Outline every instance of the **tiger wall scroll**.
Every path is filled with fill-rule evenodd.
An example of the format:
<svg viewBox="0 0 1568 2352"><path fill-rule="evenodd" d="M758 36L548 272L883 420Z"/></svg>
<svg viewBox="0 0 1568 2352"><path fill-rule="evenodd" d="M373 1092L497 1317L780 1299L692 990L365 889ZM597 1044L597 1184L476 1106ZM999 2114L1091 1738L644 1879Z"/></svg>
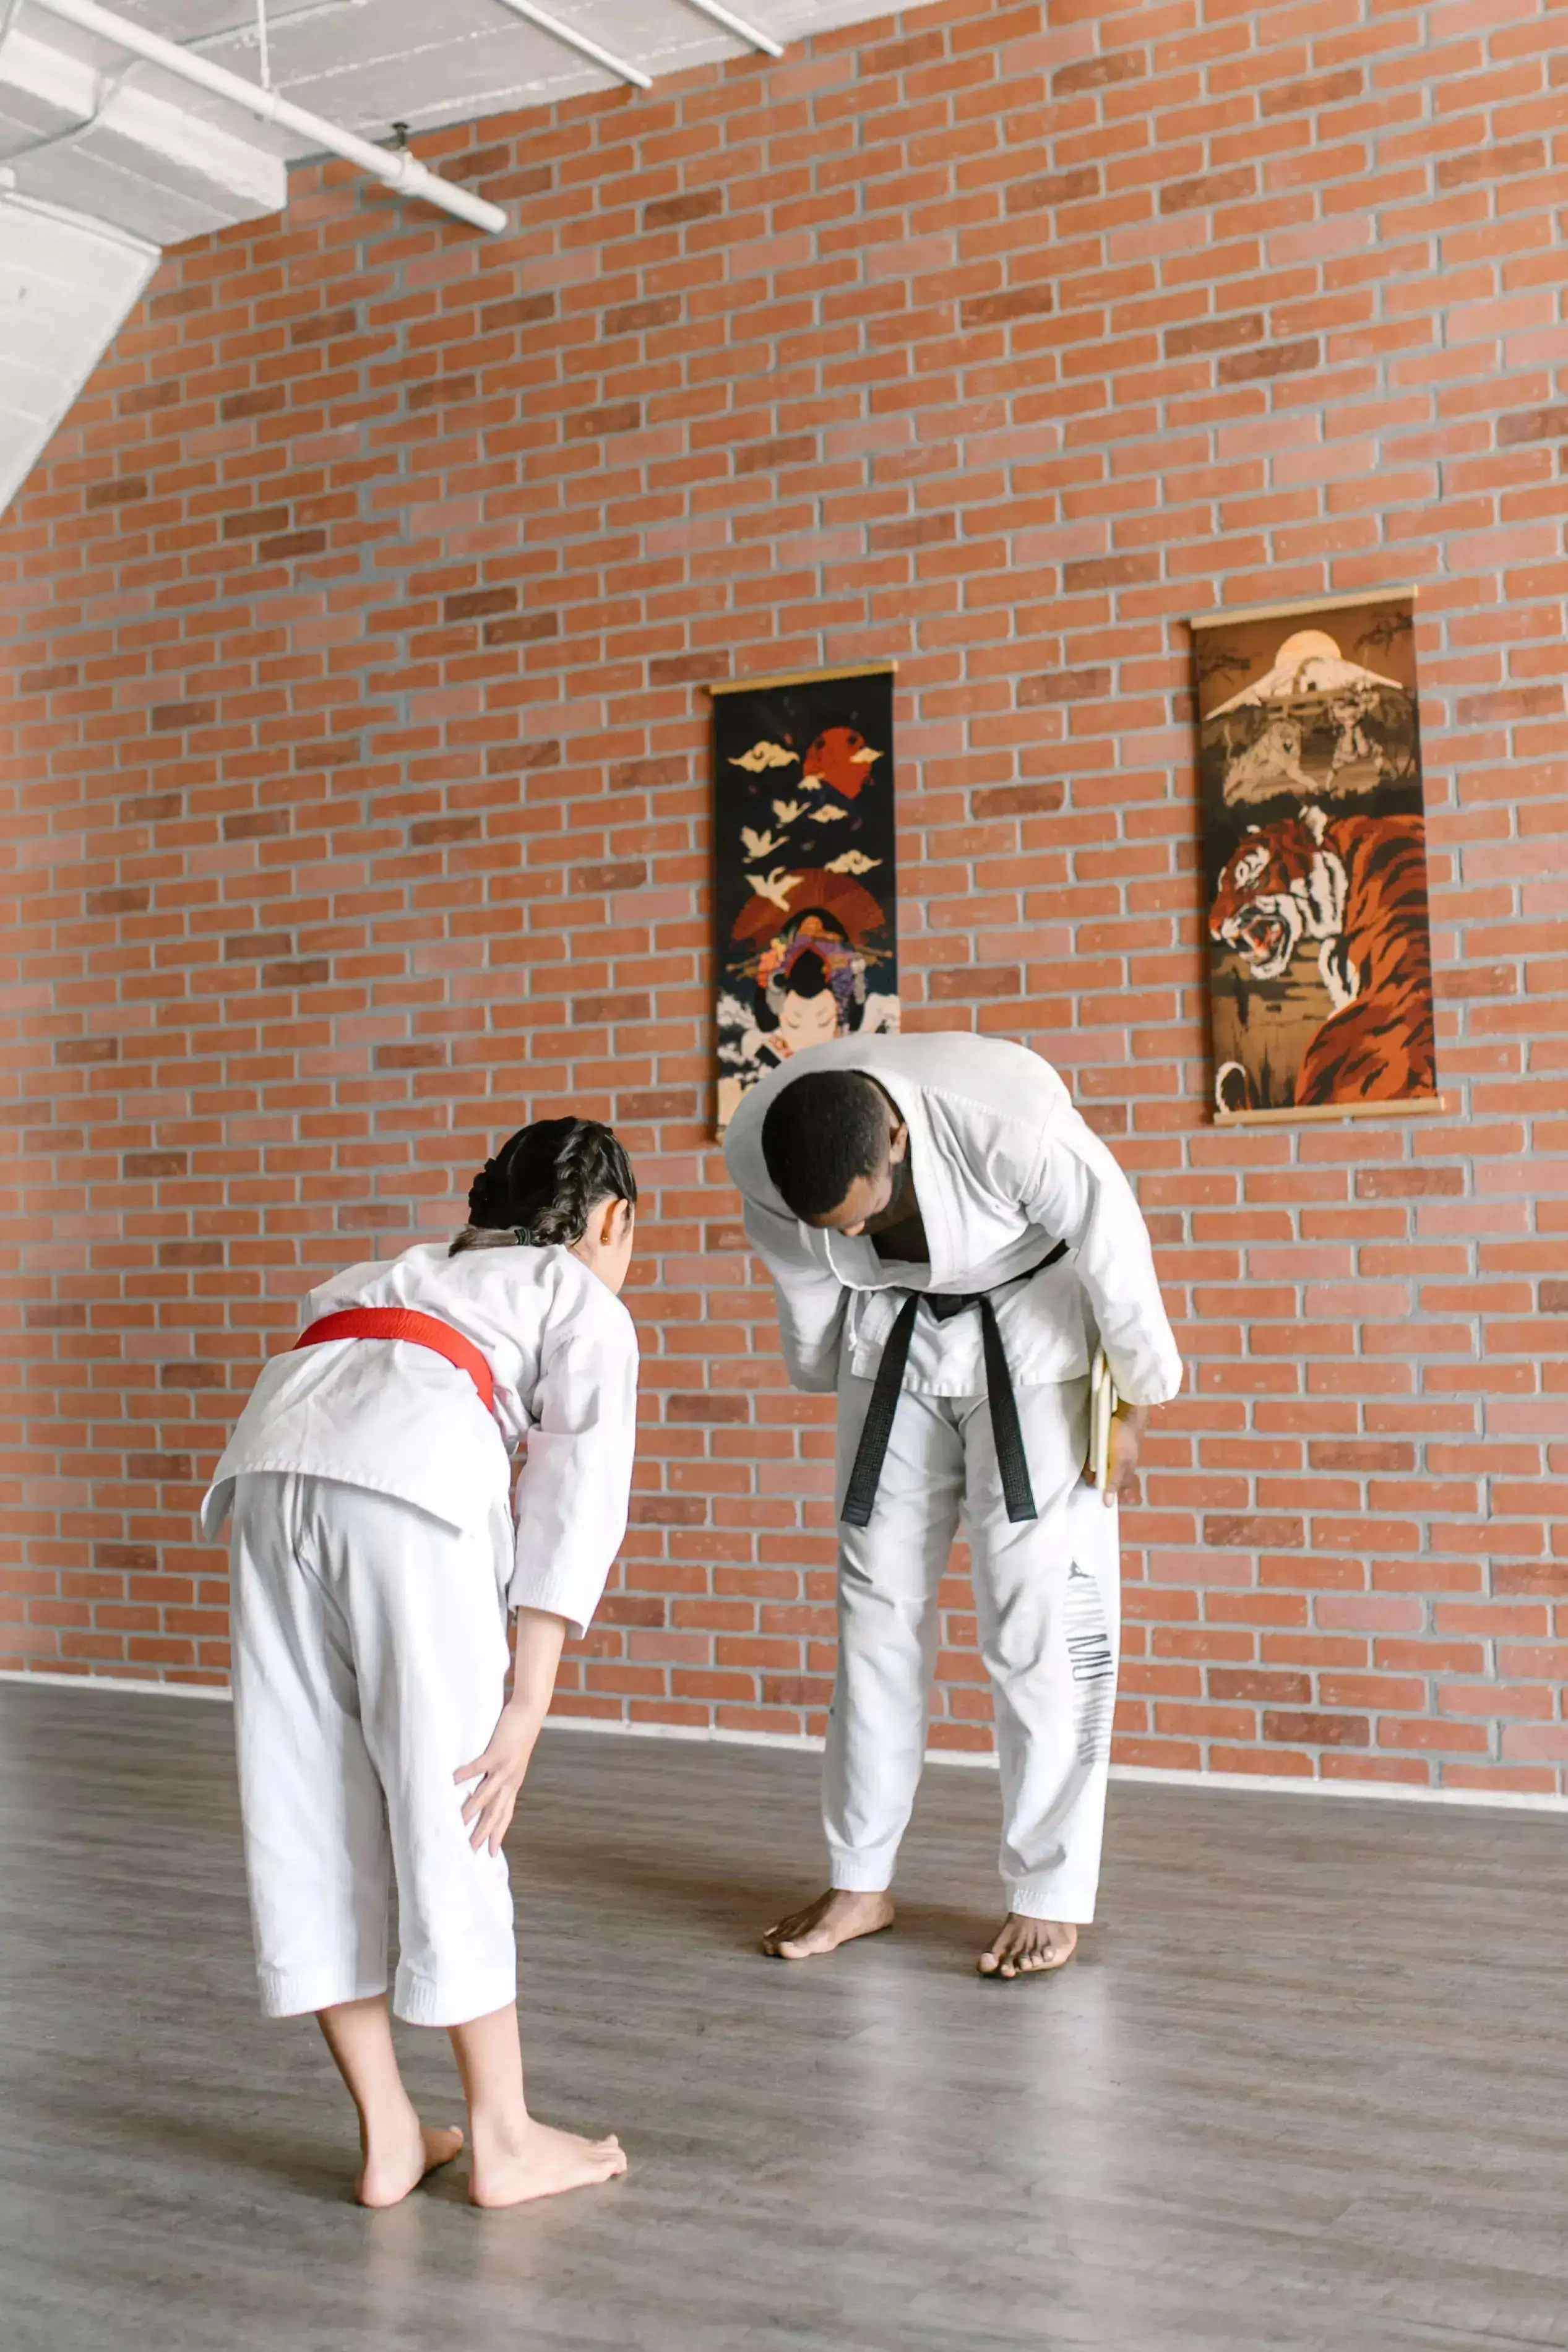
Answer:
<svg viewBox="0 0 1568 2352"><path fill-rule="evenodd" d="M1194 620L1215 1121L1438 1108L1412 589Z"/></svg>

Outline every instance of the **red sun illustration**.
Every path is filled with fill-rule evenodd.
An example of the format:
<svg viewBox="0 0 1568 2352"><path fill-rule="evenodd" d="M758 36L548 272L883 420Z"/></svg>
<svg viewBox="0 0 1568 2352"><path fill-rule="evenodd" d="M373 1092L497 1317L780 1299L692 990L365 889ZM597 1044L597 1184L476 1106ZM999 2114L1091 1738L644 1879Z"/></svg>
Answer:
<svg viewBox="0 0 1568 2352"><path fill-rule="evenodd" d="M826 729L814 741L802 766L802 779L823 782L846 799L856 800L866 783L880 753L869 748L859 731L844 726Z"/></svg>

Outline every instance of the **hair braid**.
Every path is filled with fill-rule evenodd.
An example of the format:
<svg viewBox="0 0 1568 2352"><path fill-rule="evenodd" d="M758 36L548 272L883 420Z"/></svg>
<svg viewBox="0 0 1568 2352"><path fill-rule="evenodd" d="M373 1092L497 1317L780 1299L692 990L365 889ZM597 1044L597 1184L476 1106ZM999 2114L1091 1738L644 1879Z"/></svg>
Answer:
<svg viewBox="0 0 1568 2352"><path fill-rule="evenodd" d="M475 1176L468 1194L468 1223L451 1244L451 1255L469 1248L523 1244L573 1244L584 1238L594 1206L609 1198L637 1202L637 1183L629 1159L612 1129L600 1122L570 1116L531 1123L510 1137Z"/></svg>

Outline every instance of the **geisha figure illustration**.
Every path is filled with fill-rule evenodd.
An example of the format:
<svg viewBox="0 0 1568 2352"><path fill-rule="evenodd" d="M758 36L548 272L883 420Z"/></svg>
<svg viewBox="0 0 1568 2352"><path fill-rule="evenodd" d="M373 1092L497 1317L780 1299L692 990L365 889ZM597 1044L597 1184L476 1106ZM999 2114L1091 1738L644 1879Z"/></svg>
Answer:
<svg viewBox="0 0 1568 2352"><path fill-rule="evenodd" d="M820 871L789 876L770 895L755 894L734 925L733 942L743 957L729 966L731 979L750 981L751 1002L731 989L722 992L719 1004L719 1122L726 1123L744 1090L768 1071L805 1048L860 1031L897 1030L900 1000L869 985L869 973L882 959L868 941L885 923L882 908L868 890L848 877Z"/></svg>
<svg viewBox="0 0 1568 2352"><path fill-rule="evenodd" d="M859 1032L897 1031L899 1019L892 716L893 665L872 664L805 676L737 681L714 687L717 1124L721 1133L745 1091L772 1069L813 1046Z"/></svg>

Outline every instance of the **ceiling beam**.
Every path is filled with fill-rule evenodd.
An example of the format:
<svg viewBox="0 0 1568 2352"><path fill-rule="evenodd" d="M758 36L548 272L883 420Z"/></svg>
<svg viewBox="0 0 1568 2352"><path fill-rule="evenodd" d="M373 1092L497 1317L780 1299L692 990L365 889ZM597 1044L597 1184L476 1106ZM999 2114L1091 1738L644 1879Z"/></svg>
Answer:
<svg viewBox="0 0 1568 2352"><path fill-rule="evenodd" d="M783 58L784 46L770 34L759 29L733 13L719 0L687 0L687 4L707 18L724 28L756 49L774 58Z"/></svg>
<svg viewBox="0 0 1568 2352"><path fill-rule="evenodd" d="M500 0L501 5L637 89L647 90L652 87L651 77L637 66L609 52L590 37L534 4L534 0Z"/></svg>

